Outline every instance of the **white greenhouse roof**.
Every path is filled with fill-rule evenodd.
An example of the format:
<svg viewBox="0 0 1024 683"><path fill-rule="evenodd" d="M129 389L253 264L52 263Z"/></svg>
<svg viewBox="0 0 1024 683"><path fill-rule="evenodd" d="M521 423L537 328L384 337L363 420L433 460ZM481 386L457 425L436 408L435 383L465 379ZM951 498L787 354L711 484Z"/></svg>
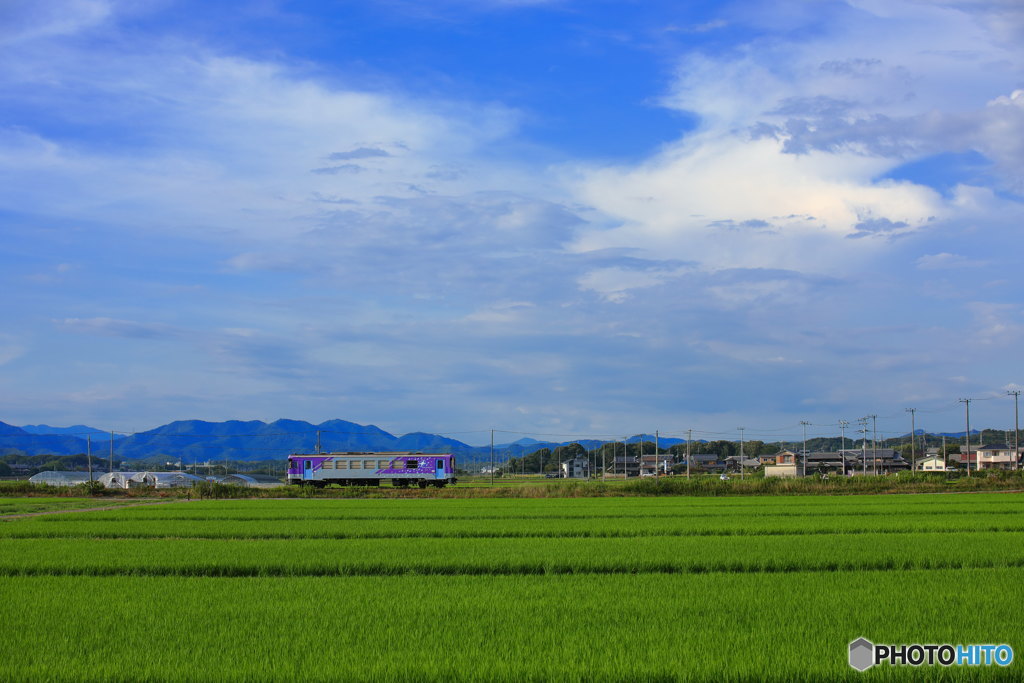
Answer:
<svg viewBox="0 0 1024 683"><path fill-rule="evenodd" d="M39 483L57 486L69 486L87 482L91 479L88 472L66 471L46 471L36 474L29 478L30 483ZM99 475L94 473L93 478L98 479Z"/></svg>

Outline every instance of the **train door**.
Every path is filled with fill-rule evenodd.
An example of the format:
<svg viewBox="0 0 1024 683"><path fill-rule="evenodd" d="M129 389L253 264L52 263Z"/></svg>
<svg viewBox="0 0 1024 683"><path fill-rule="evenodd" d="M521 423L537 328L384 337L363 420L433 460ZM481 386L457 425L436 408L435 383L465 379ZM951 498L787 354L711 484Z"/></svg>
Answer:
<svg viewBox="0 0 1024 683"><path fill-rule="evenodd" d="M312 461L306 458L303 462L303 480L313 480L313 474Z"/></svg>
<svg viewBox="0 0 1024 683"><path fill-rule="evenodd" d="M444 463L443 459L438 458L436 461L435 470L437 480L438 479L445 479L445 472Z"/></svg>

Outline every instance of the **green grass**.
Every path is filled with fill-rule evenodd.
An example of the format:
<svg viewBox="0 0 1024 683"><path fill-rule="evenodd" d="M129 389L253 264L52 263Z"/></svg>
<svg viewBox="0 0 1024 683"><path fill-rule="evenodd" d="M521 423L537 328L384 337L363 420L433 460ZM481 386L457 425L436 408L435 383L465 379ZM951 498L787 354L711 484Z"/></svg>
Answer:
<svg viewBox="0 0 1024 683"><path fill-rule="evenodd" d="M0 516L56 511L81 509L129 504L136 501L121 499L72 498L48 498L35 497L31 498L0 498Z"/></svg>
<svg viewBox="0 0 1024 683"><path fill-rule="evenodd" d="M1006 669L876 669L861 675L846 667L846 643L862 635L875 642L1009 643L1024 657L1018 622L1024 591L1024 494L979 493L967 495L744 497L651 497L362 500L214 500L12 519L0 522L0 680L619 680L1020 679L1019 662Z"/></svg>

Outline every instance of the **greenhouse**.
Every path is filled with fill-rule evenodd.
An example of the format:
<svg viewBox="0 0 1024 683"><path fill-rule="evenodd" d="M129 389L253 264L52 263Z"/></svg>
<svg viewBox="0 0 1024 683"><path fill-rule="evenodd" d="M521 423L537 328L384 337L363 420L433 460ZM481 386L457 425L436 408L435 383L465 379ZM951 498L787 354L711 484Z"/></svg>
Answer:
<svg viewBox="0 0 1024 683"><path fill-rule="evenodd" d="M34 475L29 478L29 482L35 484L45 484L53 486L71 486L84 483L89 482L92 475L93 480L97 477L87 472L67 471L45 471Z"/></svg>
<svg viewBox="0 0 1024 683"><path fill-rule="evenodd" d="M142 486L143 484L132 481L132 478L139 474L138 472L109 472L98 477L97 480L107 488L127 489L136 486Z"/></svg>
<svg viewBox="0 0 1024 683"><path fill-rule="evenodd" d="M167 488L190 487L194 486L205 481L203 478L183 472L177 471L171 472L140 472L131 477L128 487L145 486L159 488Z"/></svg>

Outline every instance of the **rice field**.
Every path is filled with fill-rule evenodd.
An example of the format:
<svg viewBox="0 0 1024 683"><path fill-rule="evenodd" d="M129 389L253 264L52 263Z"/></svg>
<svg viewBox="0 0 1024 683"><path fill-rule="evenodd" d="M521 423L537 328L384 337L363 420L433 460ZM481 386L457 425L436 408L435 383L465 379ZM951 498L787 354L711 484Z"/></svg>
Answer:
<svg viewBox="0 0 1024 683"><path fill-rule="evenodd" d="M14 515L94 508L99 507L111 507L129 504L138 504L138 500L118 499L70 498L57 497L53 498L39 497L31 498L0 498L0 517Z"/></svg>
<svg viewBox="0 0 1024 683"><path fill-rule="evenodd" d="M985 494L821 497L342 500L234 500L186 502L0 520L0 680L711 680L924 679L1020 679L1020 663L1005 668L877 667L862 674L846 666L847 644L859 636L883 643L1008 643L1021 654L1019 611L1024 598L1024 495Z"/></svg>

